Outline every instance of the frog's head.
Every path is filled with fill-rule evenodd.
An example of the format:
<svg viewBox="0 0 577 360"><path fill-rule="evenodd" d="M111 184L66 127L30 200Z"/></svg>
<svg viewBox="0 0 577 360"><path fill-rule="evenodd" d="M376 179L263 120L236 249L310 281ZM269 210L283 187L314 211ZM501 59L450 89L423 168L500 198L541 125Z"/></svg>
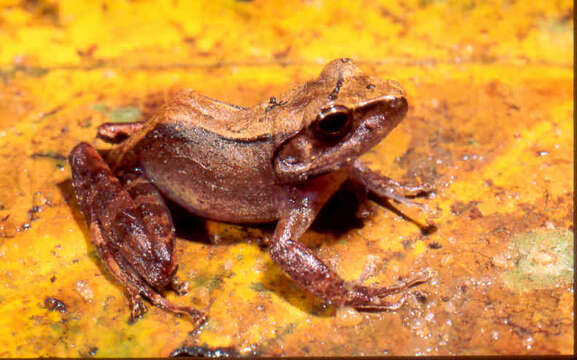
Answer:
<svg viewBox="0 0 577 360"><path fill-rule="evenodd" d="M283 182L292 183L304 181L310 177L328 173L348 166L358 157L380 142L402 119L406 114L408 107L404 91L397 82L390 80L383 80L366 75L348 59L338 59L326 64L317 80L307 83L301 90L302 94L294 97L299 101L305 100L302 113L303 125L301 129L282 143L277 149L274 160L274 167L278 178Z"/></svg>

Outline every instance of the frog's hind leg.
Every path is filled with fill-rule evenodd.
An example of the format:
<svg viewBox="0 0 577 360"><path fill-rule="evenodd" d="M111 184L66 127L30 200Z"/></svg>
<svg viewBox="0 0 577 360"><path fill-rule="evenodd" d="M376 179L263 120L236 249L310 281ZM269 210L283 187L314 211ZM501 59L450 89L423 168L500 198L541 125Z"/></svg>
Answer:
<svg viewBox="0 0 577 360"><path fill-rule="evenodd" d="M177 306L167 301L159 292L168 287L183 289L176 286L173 275L176 269L173 259L174 245L174 230L169 213L156 189L141 175L136 167L130 168L119 172L124 183L123 185L92 146L82 142L72 150L69 160L72 168L72 183L78 203L91 229L92 240L107 268L127 289L131 306L133 318L139 317L146 309L140 296L147 298L155 305L175 313L189 315L197 325L204 321L205 315L201 312L192 308Z"/></svg>

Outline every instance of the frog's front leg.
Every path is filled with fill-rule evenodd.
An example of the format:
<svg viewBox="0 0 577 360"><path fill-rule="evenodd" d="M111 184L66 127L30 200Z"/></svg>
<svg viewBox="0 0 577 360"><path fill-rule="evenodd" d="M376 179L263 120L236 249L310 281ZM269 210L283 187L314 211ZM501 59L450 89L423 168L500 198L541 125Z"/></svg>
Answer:
<svg viewBox="0 0 577 360"><path fill-rule="evenodd" d="M373 171L369 168L362 164L360 160L356 160L353 165L351 176L354 181L363 184L368 191L370 197L380 203L384 200L388 199L392 199L404 205L411 206L423 207L423 205L409 200L409 198L432 192L433 188L427 184L422 184L413 186L403 185L390 178L377 173Z"/></svg>
<svg viewBox="0 0 577 360"><path fill-rule="evenodd" d="M397 309L406 300L404 295L399 302L390 302L386 300L389 295L406 291L410 287L427 280L428 275L420 274L410 280L388 287L369 287L346 282L303 245L298 241L301 236L311 224L324 202L323 195L295 190L287 201L282 215L277 224L269 251L273 260L278 263L285 273L298 283L301 287L332 304L352 306L358 309L391 310Z"/></svg>
<svg viewBox="0 0 577 360"><path fill-rule="evenodd" d="M126 287L131 305L133 319L141 316L146 310L141 297L147 298L155 305L175 313L189 315L195 323L199 324L204 321L205 315L201 312L189 307L176 306L165 299L160 292L166 288L182 290L176 283L173 276L176 269L173 259L174 255L174 230L170 216L163 201L158 192L139 171L138 167L124 168L120 173L124 184L114 175L109 167L91 145L82 142L72 150L69 159L72 170L72 183L78 203L91 230L92 240L101 258L110 272Z"/></svg>

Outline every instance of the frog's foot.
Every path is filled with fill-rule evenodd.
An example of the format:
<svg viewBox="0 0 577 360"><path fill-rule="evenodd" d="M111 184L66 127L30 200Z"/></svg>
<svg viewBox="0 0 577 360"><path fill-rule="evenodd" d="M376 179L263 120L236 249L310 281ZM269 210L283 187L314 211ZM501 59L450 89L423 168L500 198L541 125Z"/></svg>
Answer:
<svg viewBox="0 0 577 360"><path fill-rule="evenodd" d="M344 305L351 306L359 310L389 311L399 309L404 303L410 294L409 289L425 282L431 277L428 273L420 273L407 281L403 281L388 287L370 287L346 282L330 269L308 249L301 244L290 240L284 240L271 245L271 257L278 263L289 276L305 289L334 305ZM403 294L398 301L389 301L390 295Z"/></svg>
<svg viewBox="0 0 577 360"><path fill-rule="evenodd" d="M132 288L127 288L129 304L130 305L131 313L130 322L134 322L142 317L148 310L144 302L140 293Z"/></svg>
<svg viewBox="0 0 577 360"><path fill-rule="evenodd" d="M408 290L417 285L428 281L431 275L429 272L421 272L406 280L388 287L370 287L359 285L355 285L347 284L347 297L345 301L345 305L351 306L359 310L396 310L400 308L411 294ZM400 300L391 302L387 300L391 295L402 293Z"/></svg>
<svg viewBox="0 0 577 360"><path fill-rule="evenodd" d="M120 182L93 147L85 143L81 143L72 150L69 158L72 169L72 183L78 203L91 229L91 239L107 268L128 291L133 319L140 317L147 310L140 297L144 297L157 306L171 312L190 316L195 324L200 324L205 318L204 314L192 308L177 306L166 300L159 292L169 287L183 288L181 285L177 286L173 276L176 269L173 259L174 247L174 230L169 213L157 190L139 173L138 168L124 168L120 171L124 184Z"/></svg>
<svg viewBox="0 0 577 360"><path fill-rule="evenodd" d="M183 281L180 281L176 275L173 275L171 279L170 286L171 289L179 295L186 295L188 292L188 283ZM176 268L175 271L176 273Z"/></svg>

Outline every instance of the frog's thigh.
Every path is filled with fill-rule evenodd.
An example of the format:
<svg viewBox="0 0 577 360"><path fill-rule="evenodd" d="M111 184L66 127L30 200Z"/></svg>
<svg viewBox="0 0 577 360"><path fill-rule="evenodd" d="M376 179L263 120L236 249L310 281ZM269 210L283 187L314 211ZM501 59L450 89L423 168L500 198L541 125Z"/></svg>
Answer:
<svg viewBox="0 0 577 360"><path fill-rule="evenodd" d="M149 244L141 250L146 254L129 252L129 256L136 256L132 261L138 262L150 252L153 254L149 259L153 262L155 266L162 270L149 279L153 286L162 288L166 287L175 270L175 264L173 260L173 256L175 239L175 231L169 211L157 189L147 180L145 176L135 169L127 169L120 175L123 186L130 196L137 211L138 218L135 221L131 220L129 225L134 226L135 222L139 221L144 227ZM124 231L121 227L125 224L118 224L119 230Z"/></svg>
<svg viewBox="0 0 577 360"><path fill-rule="evenodd" d="M145 309L140 299L141 294L158 306L177 313L186 313L198 319L202 314L193 309L177 307L169 303L156 291L171 285L172 276L175 269L172 259L174 244L174 232L170 215L156 190L135 172L124 172L127 191L93 147L85 143L81 143L73 149L70 155L73 187L80 207L90 225L93 241L108 269L129 291L133 315L140 315Z"/></svg>

